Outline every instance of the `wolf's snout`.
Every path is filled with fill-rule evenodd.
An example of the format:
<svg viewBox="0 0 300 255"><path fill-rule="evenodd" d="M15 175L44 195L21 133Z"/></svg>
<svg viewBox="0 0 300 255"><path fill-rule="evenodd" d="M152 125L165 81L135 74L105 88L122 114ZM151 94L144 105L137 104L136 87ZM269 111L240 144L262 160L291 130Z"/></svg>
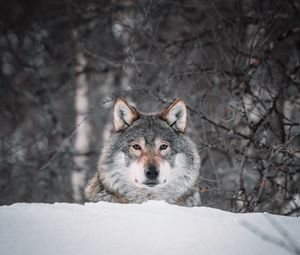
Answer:
<svg viewBox="0 0 300 255"><path fill-rule="evenodd" d="M146 171L145 173L146 177L150 180L156 180L157 176L158 178L159 173L157 169L154 165L150 165Z"/></svg>

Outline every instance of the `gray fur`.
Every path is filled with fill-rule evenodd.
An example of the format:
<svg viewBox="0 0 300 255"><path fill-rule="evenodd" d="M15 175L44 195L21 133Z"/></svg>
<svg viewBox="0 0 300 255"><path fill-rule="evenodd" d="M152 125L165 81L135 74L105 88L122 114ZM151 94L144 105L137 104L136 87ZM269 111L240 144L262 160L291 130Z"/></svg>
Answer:
<svg viewBox="0 0 300 255"><path fill-rule="evenodd" d="M99 161L98 170L94 177L90 181L85 191L86 197L91 201L104 201L126 203L141 203L150 200L164 200L168 203L187 206L199 206L201 202L198 184L199 179L200 159L196 146L188 136L183 133L176 131L176 128L172 128L159 114L143 114L139 113L139 118L133 122L130 126L125 129L115 133L113 135L105 146ZM164 185L157 187L138 187L129 177L128 168L133 159L129 152L129 144L132 140L141 137L146 140L146 144L149 148L153 148L155 139L158 138L170 142L170 152L164 158L170 166L170 180Z"/></svg>

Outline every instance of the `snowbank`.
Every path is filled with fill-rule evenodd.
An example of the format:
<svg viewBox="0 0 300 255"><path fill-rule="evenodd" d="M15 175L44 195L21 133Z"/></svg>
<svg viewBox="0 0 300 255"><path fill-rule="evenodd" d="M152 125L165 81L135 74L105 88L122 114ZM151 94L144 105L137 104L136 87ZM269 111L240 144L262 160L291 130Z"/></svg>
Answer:
<svg viewBox="0 0 300 255"><path fill-rule="evenodd" d="M181 254L185 255L196 254L214 255L221 254L239 255L256 254L292 254L293 249L299 246L300 234L300 219L273 215L263 213L247 214L235 214L205 207L197 208L188 208L171 205L158 201L150 201L141 205L133 204L126 205L101 202L82 205L61 203L55 204L15 204L11 206L0 206L0 254L7 255L29 254L46 255L72 255L81 254L85 255L126 254L134 255L139 254L159 254L168 255Z"/></svg>

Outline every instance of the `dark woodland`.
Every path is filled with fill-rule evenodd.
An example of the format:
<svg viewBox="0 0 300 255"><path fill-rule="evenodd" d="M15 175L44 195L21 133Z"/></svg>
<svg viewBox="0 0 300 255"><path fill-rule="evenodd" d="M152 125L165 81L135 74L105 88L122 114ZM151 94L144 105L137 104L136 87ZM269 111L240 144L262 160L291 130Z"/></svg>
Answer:
<svg viewBox="0 0 300 255"><path fill-rule="evenodd" d="M261 1L257 0L186 0L180 1L156 0L103 0L99 1L57 0L36 1L5 0L0 3L0 204L9 204L17 202L85 202L83 190L88 180L94 175L102 146L113 131L112 108L116 97L123 96L143 112L158 111L179 97L185 100L188 108L188 132L198 146L202 161L200 188L203 205L235 212L250 212L263 211L286 215L300 215L300 2L296 0Z"/></svg>

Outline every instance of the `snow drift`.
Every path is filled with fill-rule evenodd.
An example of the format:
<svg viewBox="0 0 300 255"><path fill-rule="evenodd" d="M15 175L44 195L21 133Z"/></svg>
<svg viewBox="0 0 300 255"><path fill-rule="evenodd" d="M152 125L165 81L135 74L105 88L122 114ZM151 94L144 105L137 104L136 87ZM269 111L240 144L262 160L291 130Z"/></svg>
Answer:
<svg viewBox="0 0 300 255"><path fill-rule="evenodd" d="M188 208L172 205L159 201L150 201L143 204L116 204L103 202L95 203L88 203L84 205L60 203L54 204L17 204L0 207L0 254L7 255L35 255L84 254L88 255L123 254L165 254L182 254L186 255L193 254L228 254L232 255L263 254L297 254L299 250L300 230L300 219L296 218L272 215L264 213L240 214L235 214L215 209L202 207L194 208Z"/></svg>

